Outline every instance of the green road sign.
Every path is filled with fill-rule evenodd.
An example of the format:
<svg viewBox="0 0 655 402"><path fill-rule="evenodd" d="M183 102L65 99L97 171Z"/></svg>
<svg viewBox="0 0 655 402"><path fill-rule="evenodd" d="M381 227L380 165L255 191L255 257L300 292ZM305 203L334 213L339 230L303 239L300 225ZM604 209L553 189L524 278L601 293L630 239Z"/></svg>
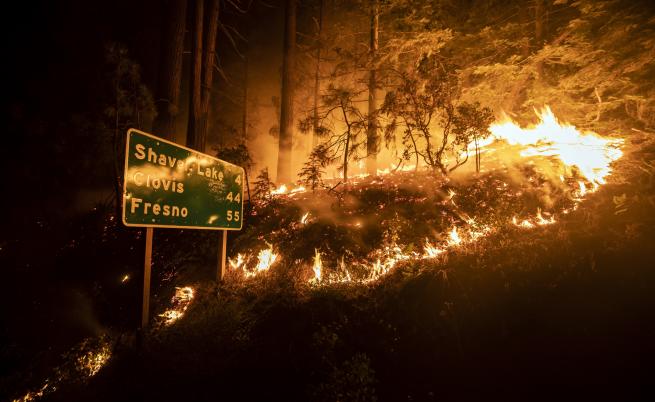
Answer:
<svg viewBox="0 0 655 402"><path fill-rule="evenodd" d="M123 223L127 226L235 230L242 229L243 207L243 188L244 172L243 168L146 133L131 128L127 133L123 201Z"/></svg>

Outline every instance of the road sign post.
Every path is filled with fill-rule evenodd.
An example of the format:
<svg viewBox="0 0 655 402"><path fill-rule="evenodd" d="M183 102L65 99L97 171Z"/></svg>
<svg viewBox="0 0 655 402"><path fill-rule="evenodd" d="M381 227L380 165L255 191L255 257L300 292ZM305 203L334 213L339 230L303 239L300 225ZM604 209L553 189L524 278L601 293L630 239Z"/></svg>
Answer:
<svg viewBox="0 0 655 402"><path fill-rule="evenodd" d="M142 328L147 326L149 310L150 276L153 228L168 228L221 230L222 234L219 249L217 280L224 278L226 256L227 230L241 230L243 219L243 205L245 172L243 168L152 135L135 129L130 129L127 133L124 178L123 209L122 220L124 225L132 227L146 227L146 247L144 267L144 279L142 321Z"/></svg>
<svg viewBox="0 0 655 402"><path fill-rule="evenodd" d="M141 328L144 329L147 327L149 319L149 303L150 287L151 265L153 234L153 228L149 227L146 230L145 257L144 260L144 272L143 297Z"/></svg>
<svg viewBox="0 0 655 402"><path fill-rule="evenodd" d="M222 230L221 243L219 247L217 276L216 278L218 282L222 281L225 275L226 261L227 255L226 257L227 237L228 233L226 230Z"/></svg>

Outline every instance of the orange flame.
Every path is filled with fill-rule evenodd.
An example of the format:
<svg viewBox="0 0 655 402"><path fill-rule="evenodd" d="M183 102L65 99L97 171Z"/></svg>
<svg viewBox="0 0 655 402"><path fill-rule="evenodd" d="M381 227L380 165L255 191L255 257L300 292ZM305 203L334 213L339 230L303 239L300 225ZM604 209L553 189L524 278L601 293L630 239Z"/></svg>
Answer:
<svg viewBox="0 0 655 402"><path fill-rule="evenodd" d="M534 156L538 155L558 158L569 169L575 167L583 177L592 183L605 184L605 179L611 172L610 164L622 156L622 151L618 148L624 140L604 138L595 133L589 131L580 133L572 124L560 123L548 106L539 111L534 110L540 121L535 125L527 128L523 128L506 116L503 122L492 124L489 129L496 139L503 140L512 145L519 145L524 147L520 156Z"/></svg>

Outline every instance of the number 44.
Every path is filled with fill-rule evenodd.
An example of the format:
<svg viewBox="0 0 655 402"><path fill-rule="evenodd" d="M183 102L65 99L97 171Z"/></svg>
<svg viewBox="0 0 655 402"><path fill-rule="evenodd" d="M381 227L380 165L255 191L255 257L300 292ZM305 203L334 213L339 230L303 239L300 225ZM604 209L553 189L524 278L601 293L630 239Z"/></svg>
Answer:
<svg viewBox="0 0 655 402"><path fill-rule="evenodd" d="M237 196L233 196L232 192L229 192L226 198L231 202L237 202L237 203L241 201L241 196L238 192L236 195Z"/></svg>

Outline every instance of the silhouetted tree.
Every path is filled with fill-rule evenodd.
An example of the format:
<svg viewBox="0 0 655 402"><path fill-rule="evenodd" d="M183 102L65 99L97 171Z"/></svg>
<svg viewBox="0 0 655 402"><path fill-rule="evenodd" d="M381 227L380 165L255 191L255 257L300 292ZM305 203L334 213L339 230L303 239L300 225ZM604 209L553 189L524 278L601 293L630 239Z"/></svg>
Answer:
<svg viewBox="0 0 655 402"><path fill-rule="evenodd" d="M209 13L205 16L205 0L196 0L194 8L192 38L192 64L190 84L190 103L189 120L187 136L187 145L200 151L205 151L207 135L209 106L216 53L215 49L219 14L219 0L209 0Z"/></svg>
<svg viewBox="0 0 655 402"><path fill-rule="evenodd" d="M179 112L179 102L181 87L182 67L187 10L187 0L172 0L168 3L166 25L164 32L164 38L156 96L157 116L153 124L153 131L158 135L173 140L175 139L176 118Z"/></svg>
<svg viewBox="0 0 655 402"><path fill-rule="evenodd" d="M279 132L279 143L277 173L277 181L280 183L286 183L292 180L291 166L293 135L293 108L295 69L296 35L296 0L286 0L285 7L285 19L283 57L280 117Z"/></svg>

